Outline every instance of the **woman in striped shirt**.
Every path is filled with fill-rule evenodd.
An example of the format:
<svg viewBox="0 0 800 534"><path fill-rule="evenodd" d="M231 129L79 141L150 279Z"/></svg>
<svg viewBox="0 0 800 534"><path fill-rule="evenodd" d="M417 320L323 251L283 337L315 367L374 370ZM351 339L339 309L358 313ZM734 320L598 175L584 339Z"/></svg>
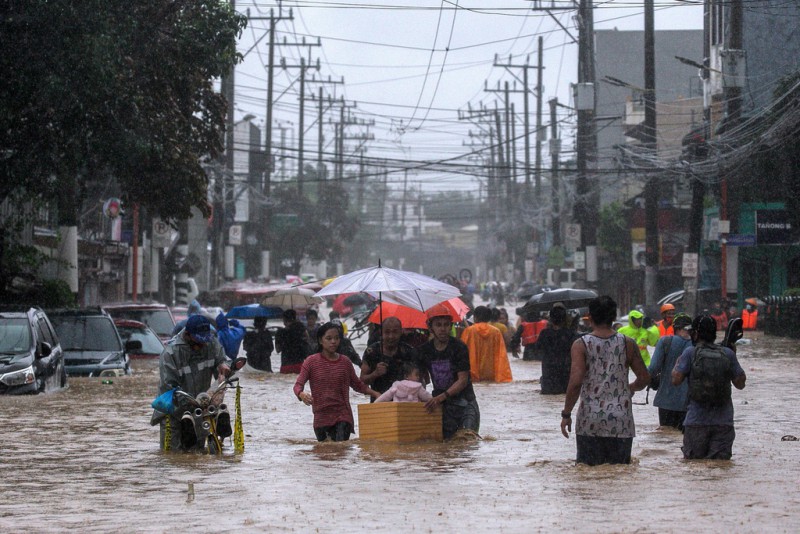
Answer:
<svg viewBox="0 0 800 534"><path fill-rule="evenodd" d="M299 400L312 407L314 417L313 426L318 441L324 441L329 438L335 441L347 441L354 430L354 421L349 399L349 388L375 398L381 395L361 381L357 376L350 360L336 352L340 344L339 329L334 323L328 322L318 328L317 335L320 352L312 355L305 359L293 389L295 394ZM310 392L304 391L305 382L310 382Z"/></svg>

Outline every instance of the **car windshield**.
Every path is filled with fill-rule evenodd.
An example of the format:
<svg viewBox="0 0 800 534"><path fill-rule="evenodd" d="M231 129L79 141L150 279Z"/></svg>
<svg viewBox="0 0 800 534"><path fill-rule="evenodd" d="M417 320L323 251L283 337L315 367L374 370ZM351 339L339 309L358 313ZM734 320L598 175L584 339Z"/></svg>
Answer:
<svg viewBox="0 0 800 534"><path fill-rule="evenodd" d="M140 341L142 344L142 349L135 352L143 354L161 354L164 348L159 338L154 334L152 330L126 327L117 327L123 341Z"/></svg>
<svg viewBox="0 0 800 534"><path fill-rule="evenodd" d="M92 317L52 316L51 320L59 337L63 350L68 351L122 351L120 340L113 322L107 317Z"/></svg>
<svg viewBox="0 0 800 534"><path fill-rule="evenodd" d="M147 325L157 334L161 336L171 336L175 325L168 310L119 309L112 311L112 315L116 318L130 319L141 322Z"/></svg>
<svg viewBox="0 0 800 534"><path fill-rule="evenodd" d="M0 318L0 353L5 354L17 354L29 351L32 341L31 333L28 321L24 318Z"/></svg>

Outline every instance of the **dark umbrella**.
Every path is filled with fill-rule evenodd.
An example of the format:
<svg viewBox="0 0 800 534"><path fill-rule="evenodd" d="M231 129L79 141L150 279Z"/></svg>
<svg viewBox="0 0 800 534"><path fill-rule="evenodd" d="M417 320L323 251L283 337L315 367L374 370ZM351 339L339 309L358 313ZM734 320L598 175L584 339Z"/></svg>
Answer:
<svg viewBox="0 0 800 534"><path fill-rule="evenodd" d="M550 309L554 303L561 302L568 309L574 309L588 306L589 302L598 296L595 291L586 289L572 289L564 288L544 292L533 296L526 303L520 310L524 313L546 311Z"/></svg>
<svg viewBox="0 0 800 534"><path fill-rule="evenodd" d="M516 294L517 298L527 300L533 296L547 291L551 291L559 288L558 286L543 284L539 284L523 283L517 291Z"/></svg>

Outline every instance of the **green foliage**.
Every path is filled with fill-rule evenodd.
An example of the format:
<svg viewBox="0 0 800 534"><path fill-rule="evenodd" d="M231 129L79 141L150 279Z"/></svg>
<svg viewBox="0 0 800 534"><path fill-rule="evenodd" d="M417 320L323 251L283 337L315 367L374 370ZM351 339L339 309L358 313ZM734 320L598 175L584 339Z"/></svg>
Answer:
<svg viewBox="0 0 800 534"><path fill-rule="evenodd" d="M783 292L783 296L800 296L800 288L788 288Z"/></svg>
<svg viewBox="0 0 800 534"><path fill-rule="evenodd" d="M318 200L315 202L298 193L296 187L286 186L275 188L272 196L277 205L272 214L271 227L271 242L273 250L280 251L280 260L288 260L292 263L291 272L299 272L300 263L305 257L315 261L326 260L336 261L343 252L345 244L351 241L359 228L358 220L347 213L349 204L349 196L339 182L328 181L318 183Z"/></svg>
<svg viewBox="0 0 800 534"><path fill-rule="evenodd" d="M0 161L0 202L18 187L37 197L56 198L66 192L72 197L81 192L83 182L116 176L125 199L152 208L152 212L170 220L187 218L193 205L206 212L207 179L200 160L220 155L225 113L225 99L215 91L212 82L239 60L234 43L247 21L220 0L154 0L146 2L109 2L105 0L27 0L23 2L5 2L0 9L0 32L3 36L0 71L11 75L0 76Z"/></svg>
<svg viewBox="0 0 800 534"><path fill-rule="evenodd" d="M605 251L619 259L627 255L630 249L630 233L625 209L622 203L618 202L613 202L601 208L600 215L600 223L597 234L598 243Z"/></svg>

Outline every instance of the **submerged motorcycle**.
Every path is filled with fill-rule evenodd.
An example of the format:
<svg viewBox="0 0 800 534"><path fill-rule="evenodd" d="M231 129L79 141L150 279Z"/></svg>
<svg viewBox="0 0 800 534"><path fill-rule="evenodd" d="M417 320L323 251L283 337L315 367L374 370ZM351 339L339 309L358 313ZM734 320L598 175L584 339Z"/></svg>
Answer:
<svg viewBox="0 0 800 534"><path fill-rule="evenodd" d="M234 435L234 429L231 424L231 418L228 406L224 402L225 391L237 384L239 379L233 375L245 365L247 359L239 357L233 360L231 364L231 371L228 377L211 388L208 392L200 393L195 397L179 389L174 392L173 401L176 413L180 414L180 425L182 446L186 450L198 450L214 454L221 454L224 439ZM241 427L237 393L237 426L234 441L235 448L243 450L243 435Z"/></svg>

